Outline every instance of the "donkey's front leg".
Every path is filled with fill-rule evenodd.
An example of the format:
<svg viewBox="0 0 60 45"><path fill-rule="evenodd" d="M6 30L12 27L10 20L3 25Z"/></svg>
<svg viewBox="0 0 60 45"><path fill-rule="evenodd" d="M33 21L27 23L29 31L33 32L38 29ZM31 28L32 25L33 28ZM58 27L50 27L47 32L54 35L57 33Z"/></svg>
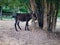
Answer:
<svg viewBox="0 0 60 45"><path fill-rule="evenodd" d="M15 25L14 23L15 27L15 30L18 31L17 28L17 20L15 18Z"/></svg>
<svg viewBox="0 0 60 45"><path fill-rule="evenodd" d="M16 22L15 25L15 30L18 31L16 26Z"/></svg>

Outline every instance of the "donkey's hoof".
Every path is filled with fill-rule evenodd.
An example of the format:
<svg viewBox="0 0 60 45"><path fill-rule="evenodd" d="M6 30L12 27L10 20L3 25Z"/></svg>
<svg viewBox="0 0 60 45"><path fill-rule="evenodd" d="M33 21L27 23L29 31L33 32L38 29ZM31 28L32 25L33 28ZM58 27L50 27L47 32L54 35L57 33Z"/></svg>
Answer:
<svg viewBox="0 0 60 45"><path fill-rule="evenodd" d="M31 30L29 28L25 28L25 32L26 30L29 31Z"/></svg>
<svg viewBox="0 0 60 45"><path fill-rule="evenodd" d="M31 31L28 29L24 30L27 31Z"/></svg>
<svg viewBox="0 0 60 45"><path fill-rule="evenodd" d="M21 27L20 30L22 30Z"/></svg>
<svg viewBox="0 0 60 45"><path fill-rule="evenodd" d="M27 30L30 31L30 29Z"/></svg>
<svg viewBox="0 0 60 45"><path fill-rule="evenodd" d="M19 31L17 30L16 30L17 32Z"/></svg>

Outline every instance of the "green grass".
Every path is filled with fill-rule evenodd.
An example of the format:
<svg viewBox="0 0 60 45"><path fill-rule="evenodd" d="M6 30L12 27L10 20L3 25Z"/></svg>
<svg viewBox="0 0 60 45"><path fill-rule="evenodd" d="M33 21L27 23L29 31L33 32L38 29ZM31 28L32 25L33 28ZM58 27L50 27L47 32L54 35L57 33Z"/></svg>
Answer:
<svg viewBox="0 0 60 45"><path fill-rule="evenodd" d="M14 20L14 18L7 16L9 17L4 16L3 18L2 16L2 20ZM1 17L0 19L1 21Z"/></svg>

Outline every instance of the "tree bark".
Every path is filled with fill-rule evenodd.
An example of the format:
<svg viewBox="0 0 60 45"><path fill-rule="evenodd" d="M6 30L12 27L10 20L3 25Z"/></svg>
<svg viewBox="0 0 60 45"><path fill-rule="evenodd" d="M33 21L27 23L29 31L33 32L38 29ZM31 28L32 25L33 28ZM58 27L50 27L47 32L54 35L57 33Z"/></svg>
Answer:
<svg viewBox="0 0 60 45"><path fill-rule="evenodd" d="M48 31L54 32L55 30L57 17L58 11L58 7L57 9L58 5L55 4L57 3L51 3L50 6L50 11L48 15L49 15L48 20Z"/></svg>
<svg viewBox="0 0 60 45"><path fill-rule="evenodd" d="M59 6L59 2L57 2L57 4L58 5L54 4L55 8L54 12L55 10L55 12L53 20L53 26L52 31L55 32L56 25L57 19L58 12Z"/></svg>
<svg viewBox="0 0 60 45"><path fill-rule="evenodd" d="M36 7L35 0L30 0L31 8L34 14Z"/></svg>
<svg viewBox="0 0 60 45"><path fill-rule="evenodd" d="M45 8L44 11L44 16L43 25L43 29L47 31L47 2L46 1L48 0L44 0L44 4Z"/></svg>
<svg viewBox="0 0 60 45"><path fill-rule="evenodd" d="M44 5L43 0L36 0L37 8L37 13L36 11L37 15L38 23L40 28L42 29L43 27L43 18L44 12L44 8L43 3Z"/></svg>
<svg viewBox="0 0 60 45"><path fill-rule="evenodd" d="M33 17L34 12L35 14L36 8L35 0L30 0L31 10L32 8L32 21L34 28L36 28L35 19L34 15Z"/></svg>

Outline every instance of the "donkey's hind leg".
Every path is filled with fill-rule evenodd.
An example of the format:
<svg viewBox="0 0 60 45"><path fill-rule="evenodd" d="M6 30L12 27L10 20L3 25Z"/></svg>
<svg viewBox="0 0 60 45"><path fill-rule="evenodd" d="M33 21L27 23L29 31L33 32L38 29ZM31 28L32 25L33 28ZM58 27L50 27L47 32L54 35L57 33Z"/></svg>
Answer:
<svg viewBox="0 0 60 45"><path fill-rule="evenodd" d="M17 28L17 24L16 26L17 22L15 20L15 30L18 31Z"/></svg>
<svg viewBox="0 0 60 45"><path fill-rule="evenodd" d="M21 30L20 26L19 25L19 20L17 23L19 29Z"/></svg>

